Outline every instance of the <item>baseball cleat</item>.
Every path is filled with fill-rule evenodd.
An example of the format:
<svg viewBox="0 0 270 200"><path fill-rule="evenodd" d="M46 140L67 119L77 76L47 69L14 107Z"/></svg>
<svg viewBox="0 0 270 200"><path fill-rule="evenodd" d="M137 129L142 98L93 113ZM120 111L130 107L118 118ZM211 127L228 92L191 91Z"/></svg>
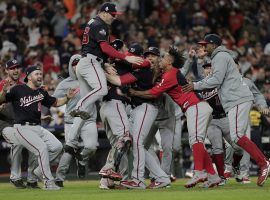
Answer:
<svg viewBox="0 0 270 200"><path fill-rule="evenodd" d="M122 181L121 180L120 185L130 189L146 189L146 187L144 183L140 181L138 183L132 180L131 181L125 180L127 181Z"/></svg>
<svg viewBox="0 0 270 200"><path fill-rule="evenodd" d="M152 182L148 187L147 185L147 189L154 189L165 188L169 186L170 184L171 183L161 182L156 181Z"/></svg>
<svg viewBox="0 0 270 200"><path fill-rule="evenodd" d="M207 181L203 183L204 184L200 187L205 188L211 188L216 186L220 186L218 185L220 184L222 180L218 175L219 174L213 174L215 175L208 174L207 179Z"/></svg>
<svg viewBox="0 0 270 200"><path fill-rule="evenodd" d="M77 162L77 174L78 178L83 179L86 177L86 166L81 164L78 160Z"/></svg>
<svg viewBox="0 0 270 200"><path fill-rule="evenodd" d="M27 182L26 187L30 189L41 189L38 185L38 183L36 182Z"/></svg>
<svg viewBox="0 0 270 200"><path fill-rule="evenodd" d="M224 176L226 179L230 179L232 177L232 173L230 171L226 171L224 172Z"/></svg>
<svg viewBox="0 0 270 200"><path fill-rule="evenodd" d="M88 112L82 111L78 109L74 109L76 110L72 110L69 114L71 115L69 116L75 117L79 117L84 120L86 120L90 118L90 114Z"/></svg>
<svg viewBox="0 0 270 200"><path fill-rule="evenodd" d="M251 179L250 181L249 177L243 177L242 182L243 184L247 184L251 183Z"/></svg>
<svg viewBox="0 0 270 200"><path fill-rule="evenodd" d="M267 180L270 169L270 162L268 161L266 161L266 164L260 169L260 173L258 178L257 181L257 185L259 186L263 186L264 182Z"/></svg>
<svg viewBox="0 0 270 200"><path fill-rule="evenodd" d="M115 187L114 181L108 178L101 178L99 188L102 189L109 190L110 189L114 189Z"/></svg>
<svg viewBox="0 0 270 200"><path fill-rule="evenodd" d="M55 184L56 183L52 180L48 180L44 181L43 191L44 190L60 190L61 188Z"/></svg>
<svg viewBox="0 0 270 200"><path fill-rule="evenodd" d="M194 174L192 178L184 185L186 188L190 188L196 186L196 184L201 183L199 182L203 182L207 180L207 175L204 171L200 171L194 170Z"/></svg>
<svg viewBox="0 0 270 200"><path fill-rule="evenodd" d="M18 189L25 189L26 187L26 185L24 184L22 179L16 180L11 180L10 178L10 183L11 183Z"/></svg>
<svg viewBox="0 0 270 200"><path fill-rule="evenodd" d="M123 179L121 178L123 178L121 174L118 173L111 169L107 169L109 170L102 170L98 173L104 178L109 178L115 181L119 181Z"/></svg>
<svg viewBox="0 0 270 200"><path fill-rule="evenodd" d="M64 187L63 183L64 182L60 180L56 180L55 183L56 185L60 187Z"/></svg>
<svg viewBox="0 0 270 200"><path fill-rule="evenodd" d="M171 182L175 182L177 179L174 175L171 174L170 178Z"/></svg>

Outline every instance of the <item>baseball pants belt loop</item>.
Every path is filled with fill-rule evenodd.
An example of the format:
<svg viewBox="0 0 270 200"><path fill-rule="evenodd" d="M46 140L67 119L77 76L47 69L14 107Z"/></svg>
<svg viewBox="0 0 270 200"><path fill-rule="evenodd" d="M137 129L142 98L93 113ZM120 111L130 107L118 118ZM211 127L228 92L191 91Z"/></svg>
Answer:
<svg viewBox="0 0 270 200"><path fill-rule="evenodd" d="M24 125L28 125L32 126L41 125L38 123L27 122L23 122L19 124Z"/></svg>

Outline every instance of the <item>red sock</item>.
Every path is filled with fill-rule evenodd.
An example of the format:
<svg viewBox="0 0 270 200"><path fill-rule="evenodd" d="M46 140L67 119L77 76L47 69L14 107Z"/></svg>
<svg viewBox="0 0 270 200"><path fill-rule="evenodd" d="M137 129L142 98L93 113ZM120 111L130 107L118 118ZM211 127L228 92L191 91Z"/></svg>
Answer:
<svg viewBox="0 0 270 200"><path fill-rule="evenodd" d="M212 160L209 154L205 148L204 151L204 168L207 172L208 173L212 175L216 174L216 173L213 166Z"/></svg>
<svg viewBox="0 0 270 200"><path fill-rule="evenodd" d="M234 153L233 156L233 161L232 165L234 168L239 166L240 164L241 158L242 160L243 155L239 155Z"/></svg>
<svg viewBox="0 0 270 200"><path fill-rule="evenodd" d="M194 161L194 170L202 171L204 168L204 150L205 152L204 144L202 143L196 143L192 146Z"/></svg>
<svg viewBox="0 0 270 200"><path fill-rule="evenodd" d="M212 155L212 159L216 166L217 170L218 173L220 177L224 177L224 154L222 153L220 154L214 154Z"/></svg>
<svg viewBox="0 0 270 200"><path fill-rule="evenodd" d="M241 147L247 152L250 154L251 158L253 158L256 162L260 168L264 166L266 163L266 158L259 148L248 138L245 135L238 140L237 144Z"/></svg>

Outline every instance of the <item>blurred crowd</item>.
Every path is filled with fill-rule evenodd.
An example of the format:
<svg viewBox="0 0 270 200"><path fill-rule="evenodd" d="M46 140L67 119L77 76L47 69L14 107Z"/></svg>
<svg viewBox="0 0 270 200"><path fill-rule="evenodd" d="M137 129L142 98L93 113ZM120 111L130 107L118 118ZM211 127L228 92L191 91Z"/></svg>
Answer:
<svg viewBox="0 0 270 200"><path fill-rule="evenodd" d="M166 51L172 43L186 54L190 48L196 48L196 43L203 38L206 33L218 33L223 39L223 44L235 51L243 74L253 80L266 97L270 106L270 0L264 0L219 0L215 1L203 0L114 0L118 7L124 14L119 16L112 24L110 39L120 38L128 44L135 41L141 43L144 47L153 46L159 47L162 52ZM24 67L23 72L28 66L36 64L44 69L44 83L47 87L48 91L52 93L60 80L68 76L68 61L72 54L80 52L81 44L81 39L85 26L89 19L96 15L99 7L103 2L99 0L6 0L0 2L0 62L1 66L0 73L0 79L4 78L5 74L3 65L9 58L16 58ZM62 110L54 110L53 114L59 118L54 123L61 124ZM197 68L193 67L193 77L196 78Z"/></svg>

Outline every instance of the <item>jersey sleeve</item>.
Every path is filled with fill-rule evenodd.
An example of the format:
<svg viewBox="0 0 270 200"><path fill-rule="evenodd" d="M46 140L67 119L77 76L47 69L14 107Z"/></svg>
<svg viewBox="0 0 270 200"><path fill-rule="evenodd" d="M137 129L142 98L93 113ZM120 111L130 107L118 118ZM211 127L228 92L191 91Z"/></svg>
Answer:
<svg viewBox="0 0 270 200"><path fill-rule="evenodd" d="M101 25L97 25L99 26L90 27L92 28L91 34L92 33L94 34L92 35L96 42L108 41L108 39L109 33L107 28Z"/></svg>
<svg viewBox="0 0 270 200"><path fill-rule="evenodd" d="M176 84L173 78L169 78L169 76L165 76L163 77L162 78L162 79L160 83L158 83L149 91L150 93L151 94L156 97L160 96L160 95L168 90L173 87L177 85L177 82Z"/></svg>
<svg viewBox="0 0 270 200"><path fill-rule="evenodd" d="M49 95L48 92L43 90L42 92L44 96L44 98L41 103L43 105L47 107L51 107L52 105L56 103L57 99L56 98Z"/></svg>

